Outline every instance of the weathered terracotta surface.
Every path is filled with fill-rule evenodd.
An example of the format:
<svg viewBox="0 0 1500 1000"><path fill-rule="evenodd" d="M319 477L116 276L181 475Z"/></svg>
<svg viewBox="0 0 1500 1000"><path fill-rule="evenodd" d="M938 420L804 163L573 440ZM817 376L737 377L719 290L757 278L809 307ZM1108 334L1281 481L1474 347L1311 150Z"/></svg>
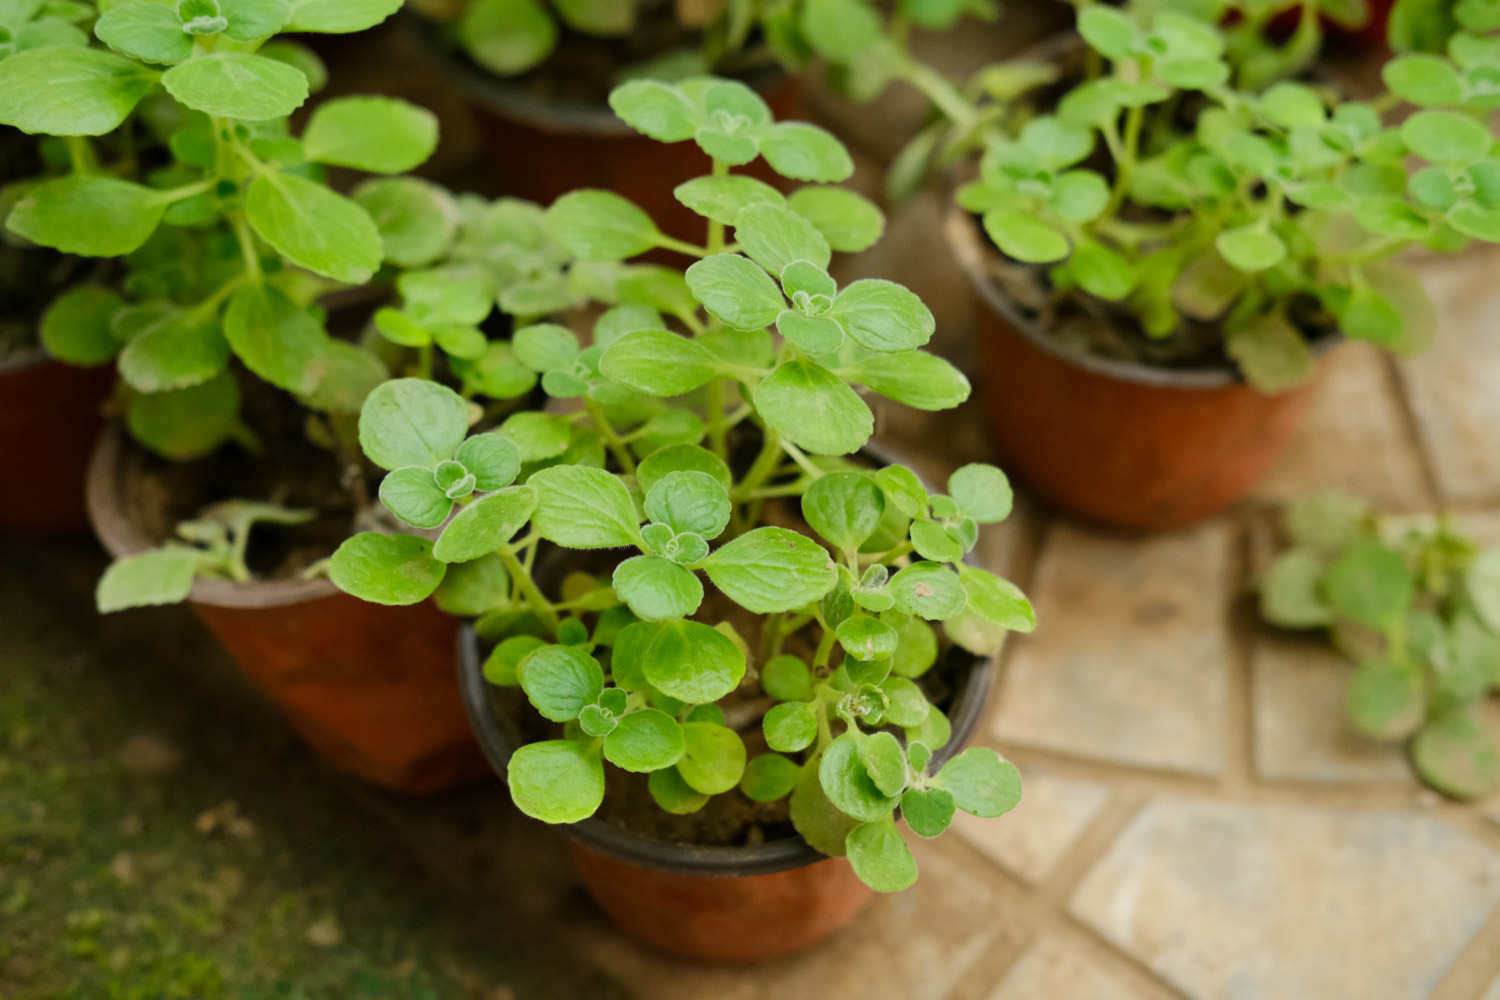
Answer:
<svg viewBox="0 0 1500 1000"><path fill-rule="evenodd" d="M974 255L978 238L968 218L954 214L948 228L960 258L987 302L976 320L982 366L977 387L987 411L1001 466L1059 505L1101 523L1133 529L1164 530L1188 525L1222 510L1243 496L1289 442L1314 395L1322 373L1292 391L1269 396L1238 380L1229 369L1175 372L1138 365L1068 357L1036 331L1024 328Z"/></svg>
<svg viewBox="0 0 1500 1000"><path fill-rule="evenodd" d="M5 469L0 475L0 528L34 531L85 531L89 528L84 502L84 484L89 457L103 424L100 411L114 381L113 367L87 368L64 365L37 354L0 367L0 461Z"/></svg>
<svg viewBox="0 0 1500 1000"><path fill-rule="evenodd" d="M854 919L874 896L843 859L830 859L770 874L723 876L673 873L643 868L571 840L569 847L578 875L594 899L625 933L659 951L690 960L723 963L753 963L805 951L814 947Z"/></svg>
<svg viewBox="0 0 1500 1000"><path fill-rule="evenodd" d="M298 733L335 767L399 792L416 795L432 793L483 775L488 769L470 730L457 687L454 652L459 623L429 603L408 607L370 605L340 592L326 579L236 583L220 580L197 580L188 603L259 689L284 712ZM140 456L114 427L103 438L90 469L88 488L89 512L101 541L115 557L141 551L156 542L145 534L134 511L130 483L139 470Z"/></svg>

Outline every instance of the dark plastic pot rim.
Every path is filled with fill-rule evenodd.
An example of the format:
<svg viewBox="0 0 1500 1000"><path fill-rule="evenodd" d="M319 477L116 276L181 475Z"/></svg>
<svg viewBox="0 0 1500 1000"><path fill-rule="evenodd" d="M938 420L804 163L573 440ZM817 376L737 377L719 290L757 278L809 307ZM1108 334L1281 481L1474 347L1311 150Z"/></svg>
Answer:
<svg viewBox="0 0 1500 1000"><path fill-rule="evenodd" d="M129 480L140 471L145 453L132 443L119 424L115 422L106 428L91 458L87 474L86 497L88 516L97 536L111 556L118 558L147 551L157 545L129 515L123 502ZM192 603L217 607L242 609L276 607L314 601L342 593L329 579L321 578L307 580L277 580L238 582L228 580L198 579L194 583L188 599Z"/></svg>
<svg viewBox="0 0 1500 1000"><path fill-rule="evenodd" d="M956 204L952 204L945 224L947 239L963 271L984 300L1016 333L1040 350L1071 365L1108 378L1152 387L1186 390L1213 390L1249 385L1236 367L1226 365L1185 368L1170 368L1103 357L1068 349L1042 329L1038 323L1022 314L1011 299L988 273L985 264L987 255L995 253L981 236L978 222ZM1336 331L1317 336L1309 345L1315 357L1320 358L1343 340Z"/></svg>

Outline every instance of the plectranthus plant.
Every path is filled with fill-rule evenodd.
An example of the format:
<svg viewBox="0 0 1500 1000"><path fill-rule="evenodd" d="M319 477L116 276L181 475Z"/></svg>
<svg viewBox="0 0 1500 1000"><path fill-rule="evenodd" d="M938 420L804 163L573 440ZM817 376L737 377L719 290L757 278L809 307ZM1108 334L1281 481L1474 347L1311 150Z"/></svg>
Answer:
<svg viewBox="0 0 1500 1000"><path fill-rule="evenodd" d="M662 249L680 254L689 266L644 265L621 302L597 313L584 334L542 318L515 331L510 348L553 402L543 411L514 413L494 427L455 390L425 377L396 378L372 391L359 418L365 456L387 472L378 495L407 532L356 534L333 555L329 574L347 593L382 604L416 604L435 592L466 608L493 649L483 669L493 684L519 687L553 735L519 748L509 764L509 789L522 812L550 823L576 823L600 809L609 767L645 775L658 806L688 814L736 788L758 803L788 798L792 824L819 851L848 857L859 877L879 890L902 890L917 876L895 812L921 837L941 833L956 809L996 817L1019 800L1017 769L988 747L950 755L948 718L924 694L923 677L971 662L954 644L991 654L1008 631L1033 628L1033 610L1016 586L970 562L981 525L1004 520L1013 500L1002 472L978 463L955 471L942 494L866 449L875 424L864 391L934 411L958 405L970 390L959 371L922 349L934 332L933 316L909 289L879 278L840 283L828 271L833 250L860 250L877 240L884 220L868 200L835 185L853 169L840 142L811 124L776 122L752 90L711 77L675 85L633 82L614 91L611 103L627 123L662 142L695 141L714 161L710 173L677 187L677 198L706 218L702 245L665 236L637 206L605 190L573 191L547 209L550 233L577 261L611 263ZM730 170L761 156L785 178L814 182L789 193ZM768 751L750 757L743 733L759 728Z"/></svg>
<svg viewBox="0 0 1500 1000"><path fill-rule="evenodd" d="M1483 703L1500 685L1500 549L1482 546L1464 530L1460 518L1383 517L1363 499L1340 493L1319 493L1297 499L1284 511L1282 531L1286 544L1260 580L1260 609L1267 622L1290 629L1325 629L1334 644L1355 666L1347 686L1346 713L1349 726L1369 739L1407 745L1412 764L1423 781L1444 794L1463 799L1483 797L1500 785L1500 750L1484 721Z"/></svg>

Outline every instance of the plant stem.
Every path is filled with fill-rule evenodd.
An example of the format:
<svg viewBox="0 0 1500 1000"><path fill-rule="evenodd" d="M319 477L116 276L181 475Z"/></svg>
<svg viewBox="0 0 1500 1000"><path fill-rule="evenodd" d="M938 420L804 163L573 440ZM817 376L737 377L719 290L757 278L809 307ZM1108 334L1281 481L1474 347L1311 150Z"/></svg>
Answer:
<svg viewBox="0 0 1500 1000"><path fill-rule="evenodd" d="M559 618L555 608L536 585L527 569L516 556L515 551L509 544L500 547L497 551L513 583L555 637L559 622Z"/></svg>
<svg viewBox="0 0 1500 1000"><path fill-rule="evenodd" d="M724 224L710 218L708 225L706 248L709 254L719 253L723 248L724 242ZM716 177L726 177L729 173L729 164L715 157L712 161L711 176Z"/></svg>
<svg viewBox="0 0 1500 1000"><path fill-rule="evenodd" d="M595 401L585 399L585 407L608 447L625 474L633 475L636 471L636 463L626 444L607 419L601 406Z"/></svg>
<svg viewBox="0 0 1500 1000"><path fill-rule="evenodd" d="M658 247L671 250L682 254L701 258L709 255L710 251L705 248L660 233L658 240Z"/></svg>

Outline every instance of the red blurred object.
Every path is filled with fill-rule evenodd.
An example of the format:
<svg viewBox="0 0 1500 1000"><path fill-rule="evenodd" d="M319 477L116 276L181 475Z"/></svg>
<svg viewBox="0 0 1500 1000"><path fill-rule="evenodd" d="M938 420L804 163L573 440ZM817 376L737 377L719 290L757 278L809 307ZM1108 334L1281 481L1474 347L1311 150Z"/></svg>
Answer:
<svg viewBox="0 0 1500 1000"><path fill-rule="evenodd" d="M85 368L56 363L38 349L0 362L0 528L49 532L81 532L89 529L84 500L84 484L90 454L103 426L102 408L116 377L112 366Z"/></svg>

